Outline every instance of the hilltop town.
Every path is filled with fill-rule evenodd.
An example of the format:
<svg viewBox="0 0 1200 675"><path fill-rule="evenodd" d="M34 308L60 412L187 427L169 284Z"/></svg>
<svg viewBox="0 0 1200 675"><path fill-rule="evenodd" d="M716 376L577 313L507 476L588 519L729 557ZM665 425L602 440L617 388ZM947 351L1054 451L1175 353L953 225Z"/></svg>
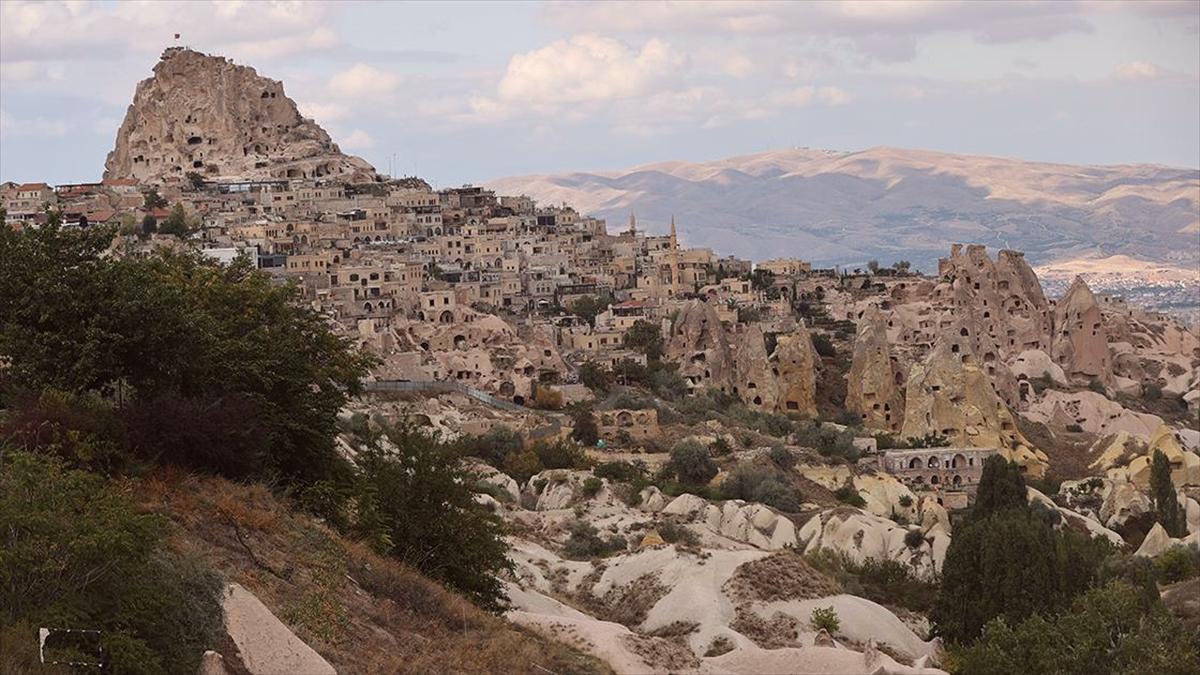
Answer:
<svg viewBox="0 0 1200 675"><path fill-rule="evenodd" d="M140 85L100 182L50 186L44 183L0 184L6 227L17 232L48 227L113 233L107 254L119 260L190 251L217 265L252 267L326 319L333 331L372 359L362 393L343 408L339 452L354 460L369 429L400 422L469 447L478 503L505 523L512 571L504 577L509 621L597 659L616 672L944 672L943 640L931 634L931 603L867 581L872 565L894 565L907 588L935 593L951 546L996 456L1016 466L1022 502L1059 531L1077 532L1136 559L1157 560L1197 546L1200 533L1200 331L1074 281L1060 298L1049 297L1021 252L954 243L933 271L908 265L818 268L800 259L748 260L688 245L688 222L672 220L667 235L641 230L635 213L615 224L571 208L473 186L436 188L417 177L391 178L340 152L320 127L300 117L279 84L216 57L169 49L152 78ZM1151 484L1156 456L1164 456L1185 523L1164 528ZM215 107L204 88L234 86L240 108ZM333 649L314 658L345 670ZM835 619L816 619L827 605Z"/></svg>

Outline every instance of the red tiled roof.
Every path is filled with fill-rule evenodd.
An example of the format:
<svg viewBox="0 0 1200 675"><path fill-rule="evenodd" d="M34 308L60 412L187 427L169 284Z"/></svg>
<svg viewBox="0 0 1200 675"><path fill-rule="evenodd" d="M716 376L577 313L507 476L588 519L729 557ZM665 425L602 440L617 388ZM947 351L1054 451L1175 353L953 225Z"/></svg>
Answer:
<svg viewBox="0 0 1200 675"><path fill-rule="evenodd" d="M41 190L49 189L49 185L43 182L41 183L28 183L17 186L18 191Z"/></svg>

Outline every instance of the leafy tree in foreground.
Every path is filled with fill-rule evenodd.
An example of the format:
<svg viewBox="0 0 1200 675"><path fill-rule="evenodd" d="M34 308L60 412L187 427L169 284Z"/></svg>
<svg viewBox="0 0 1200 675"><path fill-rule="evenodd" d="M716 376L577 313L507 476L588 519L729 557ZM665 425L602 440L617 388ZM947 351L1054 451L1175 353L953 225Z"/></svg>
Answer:
<svg viewBox="0 0 1200 675"><path fill-rule="evenodd" d="M107 254L113 234L109 229L66 230L53 221L44 227L15 231L0 227L0 254L6 274L0 276L0 354L10 362L4 374L9 390L53 388L71 394L95 393L109 398L138 433L130 434L134 452L146 458L239 477L276 475L308 484L344 469L333 445L337 414L349 396L356 394L371 360L355 351L349 341L333 333L324 317L300 303L294 286L277 286L244 260L223 266L194 254L163 254L134 260ZM257 460L245 466L213 461L205 455L224 444L229 448L258 446ZM173 443L158 443L163 437L176 437Z"/></svg>
<svg viewBox="0 0 1200 675"><path fill-rule="evenodd" d="M1090 591L1075 599L1069 610L1047 618L1037 615L1016 623L999 618L990 621L975 644L953 656L958 672L968 675L1006 675L1012 673L1044 674L1073 673L1133 675L1143 673L1174 674L1195 673L1200 659L1195 637L1165 610L1155 596L1150 603L1140 591L1125 583L1116 582Z"/></svg>
<svg viewBox="0 0 1200 675"><path fill-rule="evenodd" d="M460 592L485 609L499 610L506 602L499 574L510 567L501 519L476 502L471 487L476 480L459 460L456 452L415 427L403 424L389 427L365 439L358 455L357 501L352 529L382 553L389 553Z"/></svg>

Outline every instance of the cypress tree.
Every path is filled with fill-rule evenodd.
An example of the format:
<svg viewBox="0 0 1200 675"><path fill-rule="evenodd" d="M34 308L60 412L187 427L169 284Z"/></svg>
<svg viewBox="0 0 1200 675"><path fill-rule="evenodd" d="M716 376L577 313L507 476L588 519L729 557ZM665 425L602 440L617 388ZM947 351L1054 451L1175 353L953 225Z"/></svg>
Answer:
<svg viewBox="0 0 1200 675"><path fill-rule="evenodd" d="M985 460L972 514L972 519L983 519L994 513L1011 508L1027 506L1027 490L1018 466L998 455L994 455Z"/></svg>
<svg viewBox="0 0 1200 675"><path fill-rule="evenodd" d="M589 446L595 446L599 439L599 433L598 424L594 414L590 407L581 407L576 414L573 421L574 425L572 433L572 438L584 445Z"/></svg>
<svg viewBox="0 0 1200 675"><path fill-rule="evenodd" d="M1184 512L1178 501L1175 488L1172 481L1170 464L1164 453L1160 450L1155 450L1152 461L1151 474L1151 496L1155 508L1157 520L1171 537L1180 537L1186 534L1186 521Z"/></svg>

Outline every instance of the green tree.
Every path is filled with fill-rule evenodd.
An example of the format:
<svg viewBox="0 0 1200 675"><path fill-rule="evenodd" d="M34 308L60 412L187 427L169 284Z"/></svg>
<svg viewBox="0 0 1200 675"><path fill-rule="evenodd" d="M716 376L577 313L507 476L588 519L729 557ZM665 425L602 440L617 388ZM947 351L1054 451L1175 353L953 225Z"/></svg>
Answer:
<svg viewBox="0 0 1200 675"><path fill-rule="evenodd" d="M478 480L461 464L455 451L412 425L401 424L385 427L379 434L360 439L353 530L382 553L393 555L456 590L484 608L495 611L507 604L500 575L510 569L502 521L476 502L471 486ZM380 442L385 437L391 448Z"/></svg>
<svg viewBox="0 0 1200 675"><path fill-rule="evenodd" d="M579 371L579 381L595 393L602 394L607 392L611 386L613 377L611 373L602 366L592 361L587 361L580 366Z"/></svg>
<svg viewBox="0 0 1200 675"><path fill-rule="evenodd" d="M580 297L569 306L570 312L584 320L590 325L594 326L597 314L607 309L608 305L613 302L612 296L589 296Z"/></svg>
<svg viewBox="0 0 1200 675"><path fill-rule="evenodd" d="M964 643L975 639L986 624L998 616L1013 624L1035 614L1057 610L1091 585L1098 576L1101 564L1114 550L1107 540L1094 538L1065 528L1058 530L1027 505L1023 481L1015 464L993 456L985 464L974 507L962 523L957 525L942 568L942 583L931 614L939 634L952 642Z"/></svg>
<svg viewBox="0 0 1200 675"><path fill-rule="evenodd" d="M765 291L773 285L775 278L775 274L768 270L759 268L753 271L749 277L753 289L761 291Z"/></svg>
<svg viewBox="0 0 1200 675"><path fill-rule="evenodd" d="M585 446L595 446L599 439L599 429L597 420L593 410L589 407L583 406L576 411L574 416L573 423L572 438Z"/></svg>
<svg viewBox="0 0 1200 675"><path fill-rule="evenodd" d="M144 193L144 208L148 210L160 208L165 208L168 204L167 200L160 195L156 188L151 188Z"/></svg>
<svg viewBox="0 0 1200 675"><path fill-rule="evenodd" d="M148 237L158 231L158 223L156 218L150 214L146 214L142 219L141 228L141 236Z"/></svg>
<svg viewBox="0 0 1200 675"><path fill-rule="evenodd" d="M719 472L716 464L709 454L708 449L697 441L691 440L685 440L676 444L670 451L669 469L675 474L679 481L690 484L701 485L708 483Z"/></svg>
<svg viewBox="0 0 1200 675"><path fill-rule="evenodd" d="M644 353L649 360L659 360L663 354L663 341L661 331L658 326L647 320L638 320L624 333L623 342L626 347Z"/></svg>
<svg viewBox="0 0 1200 675"><path fill-rule="evenodd" d="M181 238L187 236L190 230L185 212L181 203L176 203L172 208L169 215L158 228L159 233L175 235Z"/></svg>
<svg viewBox="0 0 1200 675"><path fill-rule="evenodd" d="M869 272L873 274L877 274L880 269L880 265L878 260L872 259L867 262L867 268Z"/></svg>
<svg viewBox="0 0 1200 675"><path fill-rule="evenodd" d="M1009 461L998 455L991 455L984 463L972 513L973 519L981 519L999 511L1026 506L1028 502L1026 486L1017 464Z"/></svg>
<svg viewBox="0 0 1200 675"><path fill-rule="evenodd" d="M1168 613L1154 595L1149 599L1136 588L1120 581L1086 592L1075 599L1068 610L1050 616L1036 615L1018 622L998 618L989 622L975 644L953 655L958 672L968 675L999 675L1013 673L1052 675L1060 673L1085 673L1097 675L1153 673L1174 674L1195 673L1200 657L1194 637Z"/></svg>
<svg viewBox="0 0 1200 675"><path fill-rule="evenodd" d="M111 229L66 230L53 223L16 232L0 227L0 255L6 270L0 277L0 353L8 362L5 377L10 386L34 390L52 388L71 393L92 392L112 397L132 419L155 425L139 435L148 442L132 449L148 459L226 473L223 467L209 465L205 454L222 443L210 436L205 444L177 443L169 455L155 439L158 433L174 433L177 427L205 425L203 410L222 410L229 434L253 433L262 458L247 475L273 475L312 483L344 470L344 462L334 448L338 410L361 389L360 381L373 359L357 352L348 340L333 333L325 318L300 302L295 286L278 286L244 260L223 267L196 254L161 254L143 258L118 258L104 254L114 234ZM160 407L163 415L133 414ZM249 426L232 423L238 416L254 422ZM247 444L247 440L230 437L230 443Z"/></svg>
<svg viewBox="0 0 1200 675"><path fill-rule="evenodd" d="M1179 503L1171 475L1171 467L1168 459L1162 451L1156 449L1152 458L1150 491L1155 510L1156 518L1170 536L1175 537L1183 537L1186 533L1186 519L1182 508Z"/></svg>
<svg viewBox="0 0 1200 675"><path fill-rule="evenodd" d="M190 187L194 190L199 190L204 187L206 181L203 175L194 171L188 171L185 175Z"/></svg>

